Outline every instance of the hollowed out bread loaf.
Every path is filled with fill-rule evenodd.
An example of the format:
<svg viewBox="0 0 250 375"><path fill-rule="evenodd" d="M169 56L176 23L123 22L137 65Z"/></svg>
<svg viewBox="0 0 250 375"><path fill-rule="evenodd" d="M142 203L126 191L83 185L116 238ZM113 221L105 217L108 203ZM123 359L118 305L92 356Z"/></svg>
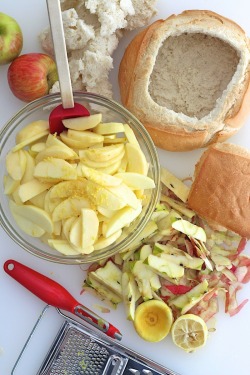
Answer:
<svg viewBox="0 0 250 375"><path fill-rule="evenodd" d="M127 47L121 62L119 70L119 82L122 103L144 124L158 147L172 151L186 151L206 146L212 143L224 141L237 132L243 124L250 109L250 47L249 40L242 29L232 21L211 11L191 10L172 16L165 20L158 20L138 34Z"/></svg>
<svg viewBox="0 0 250 375"><path fill-rule="evenodd" d="M188 198L188 206L203 218L207 220L212 227L219 230L221 226L238 234L243 237L250 238L250 152L246 149L237 145L226 143L217 143L217 144L209 146L200 159L196 166L194 180Z"/></svg>

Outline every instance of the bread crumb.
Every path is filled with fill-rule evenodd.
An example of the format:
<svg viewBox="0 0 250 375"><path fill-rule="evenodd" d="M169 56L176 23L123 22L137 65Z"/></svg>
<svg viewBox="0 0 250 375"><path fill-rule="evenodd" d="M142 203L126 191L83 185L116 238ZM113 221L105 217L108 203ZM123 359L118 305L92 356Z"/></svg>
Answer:
<svg viewBox="0 0 250 375"><path fill-rule="evenodd" d="M112 86L109 80L109 75L110 71L113 67L113 60L112 55L116 48L125 30L132 30L139 27L145 26L157 12L154 6L157 0L113 0L109 1L103 0L61 0L62 16L71 77L73 90L81 90L96 93L111 98L113 97ZM39 37L42 47L46 53L53 55L53 44L49 27L39 35ZM52 93L59 92L60 87L57 81L50 91Z"/></svg>

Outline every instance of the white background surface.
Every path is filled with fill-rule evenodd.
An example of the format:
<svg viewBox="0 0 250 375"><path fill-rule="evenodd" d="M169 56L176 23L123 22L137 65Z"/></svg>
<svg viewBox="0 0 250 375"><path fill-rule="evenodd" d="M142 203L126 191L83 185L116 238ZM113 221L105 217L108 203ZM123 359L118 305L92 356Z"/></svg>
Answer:
<svg viewBox="0 0 250 375"><path fill-rule="evenodd" d="M250 318L250 301L239 314L232 318L225 316L222 303L217 318L217 329L215 333L210 334L206 347L192 354L186 354L173 345L170 338L160 343L154 344L146 343L137 336L130 322L126 321L122 306L117 310L109 314L103 314L103 317L119 327L123 334L123 344L134 349L183 375L248 375L250 371L249 366ZM0 227L0 353L0 375L9 375L20 351L35 322L44 306L42 302L4 273L2 266L7 259L15 259L54 279L65 287L82 303L93 309L93 305L100 302L86 294L80 295L81 287L84 277L83 266L68 266L50 263L34 257L27 253L10 240L5 232ZM24 37L24 45L22 53L39 52L40 48L37 37L38 33L48 25L47 9L45 0L1 0L0 5L0 11L4 12L17 19L23 31ZM249 0L159 0L157 4L159 12L156 18L165 18L173 13L178 13L187 9L209 9L235 20L250 36L250 25L249 21L250 7ZM158 151L162 164L181 177L192 175L195 164L202 151L198 150L190 152L173 154L168 152ZM24 104L13 96L8 87L6 76L8 66L0 66L0 127ZM119 100L117 84L117 68L125 47L132 37L133 33L128 33L121 42L118 49L114 55L115 67L111 75L116 94L116 99ZM250 118L247 123L230 141L250 148ZM42 361L43 357L30 355L26 370L22 371L20 375L34 375L30 370L35 362ZM39 333L39 337L34 344L34 348L45 345L50 329L44 329ZM250 297L250 283L239 294L239 301Z"/></svg>

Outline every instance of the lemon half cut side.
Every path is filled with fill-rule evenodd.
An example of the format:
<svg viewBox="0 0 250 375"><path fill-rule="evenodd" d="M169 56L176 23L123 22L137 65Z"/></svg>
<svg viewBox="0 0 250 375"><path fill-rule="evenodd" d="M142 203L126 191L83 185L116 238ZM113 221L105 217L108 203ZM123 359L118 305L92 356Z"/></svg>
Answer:
<svg viewBox="0 0 250 375"><path fill-rule="evenodd" d="M136 309L135 313L134 322L134 326L139 336L145 340L151 342L156 342L160 341L165 338L170 331L173 321L172 311L166 303L162 301L158 300L150 300L140 304Z"/></svg>
<svg viewBox="0 0 250 375"><path fill-rule="evenodd" d="M171 332L173 341L177 346L181 348L187 352L191 352L205 345L207 340L208 334L208 329L206 324L203 319L196 315L192 314L185 314L176 319L176 320L173 324Z"/></svg>

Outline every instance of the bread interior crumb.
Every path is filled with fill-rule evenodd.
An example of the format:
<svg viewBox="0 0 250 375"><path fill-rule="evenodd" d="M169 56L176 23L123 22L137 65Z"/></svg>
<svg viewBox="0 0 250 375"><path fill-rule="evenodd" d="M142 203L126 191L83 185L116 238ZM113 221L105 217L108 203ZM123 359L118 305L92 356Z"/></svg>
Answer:
<svg viewBox="0 0 250 375"><path fill-rule="evenodd" d="M159 50L154 67L150 77L149 92L152 99L159 105L165 107L178 113L182 113L190 117L201 119L209 114L214 108L218 99L222 96L223 92L227 87L236 71L240 58L234 48L222 40L216 37L201 33L186 33L176 36L171 36L166 39Z"/></svg>

